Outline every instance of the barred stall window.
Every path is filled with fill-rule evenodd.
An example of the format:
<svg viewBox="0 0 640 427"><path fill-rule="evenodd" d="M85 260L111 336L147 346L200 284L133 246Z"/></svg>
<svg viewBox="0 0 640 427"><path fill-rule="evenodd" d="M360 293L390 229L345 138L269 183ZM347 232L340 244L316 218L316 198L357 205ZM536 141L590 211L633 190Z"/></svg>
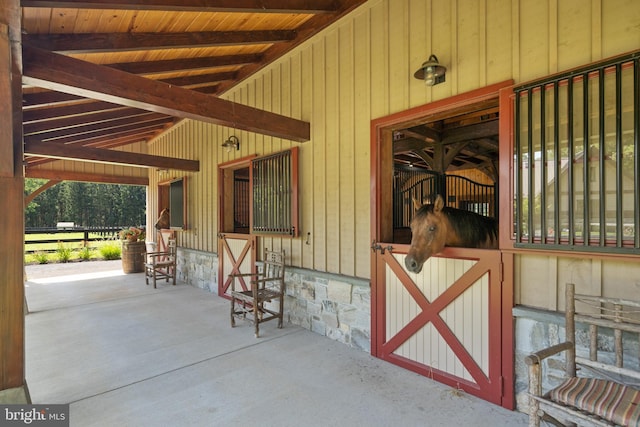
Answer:
<svg viewBox="0 0 640 427"><path fill-rule="evenodd" d="M514 205L514 236L516 246L611 252L640 253L640 140L640 51L515 88Z"/></svg>
<svg viewBox="0 0 640 427"><path fill-rule="evenodd" d="M252 223L252 233L287 235L297 237L299 232L298 219L298 149L295 147L289 150L252 160L251 179L253 184Z"/></svg>

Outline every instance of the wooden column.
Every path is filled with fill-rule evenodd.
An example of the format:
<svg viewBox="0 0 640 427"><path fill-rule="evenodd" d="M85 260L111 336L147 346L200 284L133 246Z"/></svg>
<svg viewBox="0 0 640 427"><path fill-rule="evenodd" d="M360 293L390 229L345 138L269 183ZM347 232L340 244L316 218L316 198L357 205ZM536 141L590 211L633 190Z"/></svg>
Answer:
<svg viewBox="0 0 640 427"><path fill-rule="evenodd" d="M2 211L0 218L0 231L3 237L0 251L0 400L11 403L21 403L26 396L24 350L25 345L24 336L24 243L24 180L22 164L22 96L21 81L22 70L21 47L20 0L3 0L0 9L0 98L4 100L0 105L0 204ZM10 393L15 389L18 393Z"/></svg>

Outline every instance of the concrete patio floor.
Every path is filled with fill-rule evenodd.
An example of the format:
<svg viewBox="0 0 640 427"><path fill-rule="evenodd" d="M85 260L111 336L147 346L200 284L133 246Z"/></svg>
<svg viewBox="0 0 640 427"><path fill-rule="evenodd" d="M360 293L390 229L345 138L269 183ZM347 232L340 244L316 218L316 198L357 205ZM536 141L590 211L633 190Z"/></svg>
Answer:
<svg viewBox="0 0 640 427"><path fill-rule="evenodd" d="M207 292L181 283L174 287L161 282L157 289L145 285L144 274L123 274L120 261L96 261L85 263L27 266L26 294L30 313L26 316L26 376L33 403L70 403L70 426L245 426L253 424L269 426L526 426L528 418L523 414L509 411L453 389L286 322L280 330L274 321L261 325L261 339L254 338L252 325L241 322L233 330L228 323L229 301Z"/></svg>

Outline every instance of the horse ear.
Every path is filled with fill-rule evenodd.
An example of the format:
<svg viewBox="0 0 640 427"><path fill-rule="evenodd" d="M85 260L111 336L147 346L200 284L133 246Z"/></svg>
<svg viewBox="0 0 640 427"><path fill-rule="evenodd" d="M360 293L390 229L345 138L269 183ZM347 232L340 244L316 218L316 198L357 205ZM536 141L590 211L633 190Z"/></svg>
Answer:
<svg viewBox="0 0 640 427"><path fill-rule="evenodd" d="M441 195L437 195L436 199L434 203L434 213L438 213L439 212L443 209L444 205L444 201Z"/></svg>
<svg viewBox="0 0 640 427"><path fill-rule="evenodd" d="M421 208L422 204L414 197L412 197L413 204L415 211L417 211Z"/></svg>

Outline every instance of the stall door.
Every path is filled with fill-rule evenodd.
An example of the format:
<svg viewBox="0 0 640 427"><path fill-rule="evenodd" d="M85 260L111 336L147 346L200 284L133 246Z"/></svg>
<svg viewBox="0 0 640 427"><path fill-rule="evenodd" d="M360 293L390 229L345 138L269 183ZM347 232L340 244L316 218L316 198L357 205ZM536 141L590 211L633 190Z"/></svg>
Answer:
<svg viewBox="0 0 640 427"><path fill-rule="evenodd" d="M501 404L502 399L501 348L501 262L500 251L456 248L447 248L441 255L428 259L420 274L408 273L403 267L408 245L373 244L376 275L372 284L374 309L372 314L373 340L372 352L378 357L494 403Z"/></svg>
<svg viewBox="0 0 640 427"><path fill-rule="evenodd" d="M231 285L231 279L229 275L235 273L255 273L256 257L256 237L252 235L233 233L220 233L218 241L219 266L218 281L218 295L228 297L228 292ZM245 290L249 289L247 281L242 278L237 278L237 283Z"/></svg>

